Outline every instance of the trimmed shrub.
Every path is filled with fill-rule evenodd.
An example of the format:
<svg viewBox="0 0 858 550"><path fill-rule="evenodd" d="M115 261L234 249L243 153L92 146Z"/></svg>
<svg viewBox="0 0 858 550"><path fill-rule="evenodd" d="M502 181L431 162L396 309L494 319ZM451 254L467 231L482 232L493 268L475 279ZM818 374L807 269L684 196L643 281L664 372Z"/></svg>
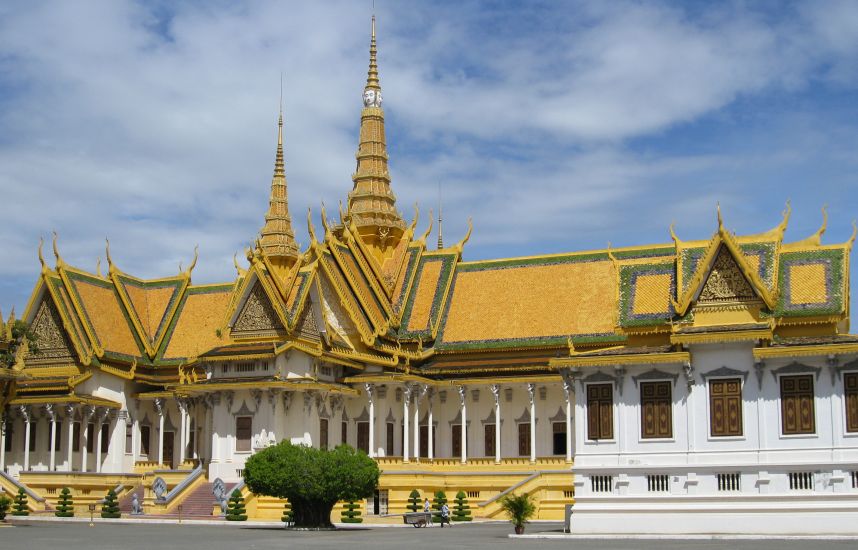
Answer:
<svg viewBox="0 0 858 550"><path fill-rule="evenodd" d="M232 493L228 503L227 513L225 519L229 521L246 521L248 516L246 514L244 499L240 491L237 489Z"/></svg>
<svg viewBox="0 0 858 550"><path fill-rule="evenodd" d="M8 511L11 505L11 500L4 496L0 496L0 521L4 521Z"/></svg>
<svg viewBox="0 0 858 550"><path fill-rule="evenodd" d="M442 505L447 503L448 500L444 491L439 490L435 493L432 506L433 512L433 522L441 522L441 509Z"/></svg>
<svg viewBox="0 0 858 550"><path fill-rule="evenodd" d="M28 498L23 488L19 488L18 492L14 499L14 504L12 510L12 516L29 516L28 503Z"/></svg>
<svg viewBox="0 0 858 550"><path fill-rule="evenodd" d="M290 525L294 524L294 518L292 510L291 504L287 501L284 506L283 514L281 517L281 521L285 523L286 525Z"/></svg>
<svg viewBox="0 0 858 550"><path fill-rule="evenodd" d="M463 521L472 521L470 507L467 502L467 496L465 492L460 490L456 494L454 507L453 507L451 520L460 522Z"/></svg>
<svg viewBox="0 0 858 550"><path fill-rule="evenodd" d="M344 503L344 508L341 514L341 523L362 523L363 519L358 505L354 500L349 500Z"/></svg>
<svg viewBox="0 0 858 550"><path fill-rule="evenodd" d="M57 508L55 512L56 517L74 517L74 509L72 496L68 487L64 487L61 491L60 495L58 499Z"/></svg>
<svg viewBox="0 0 858 550"><path fill-rule="evenodd" d="M121 514L116 493L113 489L110 489L103 501L101 515L102 518L109 519L116 519L121 517Z"/></svg>
<svg viewBox="0 0 858 550"><path fill-rule="evenodd" d="M407 509L411 512L416 512L422 510L420 494L415 488L409 495Z"/></svg>

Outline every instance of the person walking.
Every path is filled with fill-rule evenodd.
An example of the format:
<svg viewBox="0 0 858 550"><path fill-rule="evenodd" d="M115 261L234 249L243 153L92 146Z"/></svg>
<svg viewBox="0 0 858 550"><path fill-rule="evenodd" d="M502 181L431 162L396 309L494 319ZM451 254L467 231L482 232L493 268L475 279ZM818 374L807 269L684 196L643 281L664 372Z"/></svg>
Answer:
<svg viewBox="0 0 858 550"><path fill-rule="evenodd" d="M441 513L441 526L443 529L444 523L451 527L450 518L449 516L450 512L447 503L444 503L441 507L440 511Z"/></svg>
<svg viewBox="0 0 858 550"><path fill-rule="evenodd" d="M424 504L423 512L430 514L428 516L428 521L427 525L433 525L430 502L428 498L426 498Z"/></svg>

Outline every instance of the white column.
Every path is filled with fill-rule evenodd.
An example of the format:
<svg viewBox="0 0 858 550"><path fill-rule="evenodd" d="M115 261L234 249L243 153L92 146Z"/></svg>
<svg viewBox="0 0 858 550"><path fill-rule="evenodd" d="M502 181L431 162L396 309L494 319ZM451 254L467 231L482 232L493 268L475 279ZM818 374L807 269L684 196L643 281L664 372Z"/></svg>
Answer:
<svg viewBox="0 0 858 550"><path fill-rule="evenodd" d="M427 447L428 458L430 462L434 460L434 445L433 441L434 437L434 432L433 409L432 399L435 393L430 389L427 401L428 408Z"/></svg>
<svg viewBox="0 0 858 550"><path fill-rule="evenodd" d="M529 383L527 386L530 402L530 462L536 462L536 426L535 403L534 395L535 393L535 384Z"/></svg>
<svg viewBox="0 0 858 550"><path fill-rule="evenodd" d="M67 449L67 472L73 472L73 440L74 418L73 418L75 407L69 404L66 408L66 415L68 423L67 438L66 437Z"/></svg>
<svg viewBox="0 0 858 550"><path fill-rule="evenodd" d="M185 460L187 445L187 432L188 416L187 403L183 400L177 400L177 404L180 413L179 444L178 464L180 468Z"/></svg>
<svg viewBox="0 0 858 550"><path fill-rule="evenodd" d="M141 445L141 437L139 417L139 407L138 407L132 422L132 461L135 465L139 461Z"/></svg>
<svg viewBox="0 0 858 550"><path fill-rule="evenodd" d="M467 463L467 420L466 397L466 390L465 386L458 386L458 391L460 396L461 410L461 463Z"/></svg>
<svg viewBox="0 0 858 550"><path fill-rule="evenodd" d="M414 459L419 462L420 456L419 431L419 403L421 395L421 390L415 386L414 393L413 429L413 439Z"/></svg>
<svg viewBox="0 0 858 550"><path fill-rule="evenodd" d="M501 463L501 430L500 407L499 403L500 401L500 386L496 384L490 386L490 389L493 395L495 403L495 459L496 463Z"/></svg>
<svg viewBox="0 0 858 550"><path fill-rule="evenodd" d="M376 457L375 434L375 425L376 421L375 417L374 398L374 385L366 382L365 389L368 398L369 412L369 457ZM329 425L329 431L331 429Z"/></svg>
<svg viewBox="0 0 858 550"><path fill-rule="evenodd" d="M96 473L100 473L102 460L101 458L102 452L102 435L104 418L103 414L100 410L96 415L95 432L95 469Z"/></svg>
<svg viewBox="0 0 858 550"><path fill-rule="evenodd" d="M111 469L112 472L121 472L125 471L124 464L126 453L128 452L126 434L128 423L128 410L121 410L116 413L116 421L111 434L107 451L110 459ZM133 431L132 429L131 452L133 456ZM108 430L110 425L108 422Z"/></svg>
<svg viewBox="0 0 858 550"><path fill-rule="evenodd" d="M81 463L80 472L84 474L87 470L87 449L89 433L88 432L88 416L84 415L82 417L80 429L80 451Z"/></svg>
<svg viewBox="0 0 858 550"><path fill-rule="evenodd" d="M23 471L29 471L29 453L30 443L31 425L32 417L31 419L29 408L25 406L21 406L20 411L25 423L24 453Z"/></svg>
<svg viewBox="0 0 858 550"><path fill-rule="evenodd" d="M210 463L220 463L219 448L219 440L216 428L216 406L220 404L220 394L213 394L208 396L209 400L209 409L211 418L210 423ZM284 397L290 393L284 392Z"/></svg>
<svg viewBox="0 0 858 550"><path fill-rule="evenodd" d="M159 419L158 451L158 464L163 465L164 437L165 416L166 412L164 409L164 403L162 399L154 399L153 403L156 409Z"/></svg>
<svg viewBox="0 0 858 550"><path fill-rule="evenodd" d="M409 402L411 398L412 388L406 384L403 389L403 440L402 444L403 454L403 462L409 462Z"/></svg>
<svg viewBox="0 0 858 550"><path fill-rule="evenodd" d="M566 408L565 414L566 430L566 462L571 464L572 460L572 401L571 401L574 390L573 384L574 382L572 378L568 374L564 374L563 379L563 386Z"/></svg>
<svg viewBox="0 0 858 550"><path fill-rule="evenodd" d="M49 461L49 471L56 471L56 454L55 450L56 444L56 435L57 427L56 423L57 419L57 414L52 404L45 405L49 415L51 432L50 438Z"/></svg>

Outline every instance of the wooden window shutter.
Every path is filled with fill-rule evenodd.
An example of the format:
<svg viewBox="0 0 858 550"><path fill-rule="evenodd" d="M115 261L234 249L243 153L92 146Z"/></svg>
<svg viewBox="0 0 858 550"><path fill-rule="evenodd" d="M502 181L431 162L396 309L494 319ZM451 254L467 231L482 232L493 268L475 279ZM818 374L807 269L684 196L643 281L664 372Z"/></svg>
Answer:
<svg viewBox="0 0 858 550"><path fill-rule="evenodd" d="M742 380L739 378L711 380L709 384L710 400L710 433L712 437L733 436L739 436L743 435L742 404Z"/></svg>
<svg viewBox="0 0 858 550"><path fill-rule="evenodd" d="M642 438L672 438L672 407L671 382L641 382L641 420Z"/></svg>
<svg viewBox="0 0 858 550"><path fill-rule="evenodd" d="M858 373L846 373L844 377L846 412L846 432L858 432Z"/></svg>
<svg viewBox="0 0 858 550"><path fill-rule="evenodd" d="M593 440L613 438L613 385L609 383L607 384L593 384L587 385L587 415L588 439Z"/></svg>
<svg viewBox="0 0 858 550"><path fill-rule="evenodd" d="M812 375L801 375L797 376L782 376L780 382L782 421L782 430L784 435L805 434L815 433L815 413Z"/></svg>

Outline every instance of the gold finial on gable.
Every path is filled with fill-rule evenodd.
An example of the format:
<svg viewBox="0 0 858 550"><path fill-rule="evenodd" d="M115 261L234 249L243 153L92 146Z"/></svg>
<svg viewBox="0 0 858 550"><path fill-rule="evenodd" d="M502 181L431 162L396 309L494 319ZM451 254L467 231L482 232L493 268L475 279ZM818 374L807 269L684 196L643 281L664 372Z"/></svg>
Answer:
<svg viewBox="0 0 858 550"><path fill-rule="evenodd" d="M675 246L677 247L681 246L682 242L676 234L674 228L675 230L675 222L672 222L669 227L669 230L671 237L674 242Z"/></svg>
<svg viewBox="0 0 858 550"><path fill-rule="evenodd" d="M460 256L461 256L463 249L464 245L468 242L472 233L473 227L472 218L468 218L468 229L465 235L462 240L457 243L454 248L455 248Z"/></svg>
<svg viewBox="0 0 858 550"><path fill-rule="evenodd" d="M413 235L414 230L415 230L418 223L419 217L419 207L417 202L415 201L414 207L415 211L415 214L413 219L408 229L411 234Z"/></svg>
<svg viewBox="0 0 858 550"><path fill-rule="evenodd" d="M311 208L308 207L307 222L308 226L308 230L311 240L311 246L318 242L316 236L314 227L312 221L312 213Z"/></svg>
<svg viewBox="0 0 858 550"><path fill-rule="evenodd" d="M115 269L116 269L111 257L110 250L110 246L109 239L105 238L106 246L105 250L106 254L106 258L108 263L109 268L108 270L110 274L114 273Z"/></svg>
<svg viewBox="0 0 858 550"><path fill-rule="evenodd" d="M426 240L431 233L433 226L433 213L431 208L429 211L429 224L427 229L422 235L418 241L425 245Z"/></svg>
<svg viewBox="0 0 858 550"><path fill-rule="evenodd" d="M239 277L244 277L246 274L246 270L240 267L240 266L237 260L237 252L236 252L233 257L233 263Z"/></svg>
<svg viewBox="0 0 858 550"><path fill-rule="evenodd" d="M43 255L43 251L44 239L40 235L40 239L38 247L38 256L40 263L42 267L42 271L46 271L48 269Z"/></svg>
<svg viewBox="0 0 858 550"><path fill-rule="evenodd" d="M854 219L852 223L853 231L849 239L846 244L848 249L851 251L852 246L856 238L856 235L858 235L858 224Z"/></svg>
<svg viewBox="0 0 858 550"><path fill-rule="evenodd" d="M58 245L57 243L58 239L58 235L56 231L53 231L52 234L53 234L52 245L54 255L56 259L56 263L58 267L63 265L64 263L61 258L58 249Z"/></svg>
<svg viewBox="0 0 858 550"><path fill-rule="evenodd" d="M346 215L343 206L342 200L339 200L339 210L340 224L344 226L344 228L347 224L346 223Z"/></svg>
<svg viewBox="0 0 858 550"><path fill-rule="evenodd" d="M329 232L329 228L324 201L321 201L321 209L320 214L323 227L326 237Z"/></svg>
<svg viewBox="0 0 858 550"><path fill-rule="evenodd" d="M96 274L99 278L103 278L103 276L101 268L101 258L97 256L96 267Z"/></svg>
<svg viewBox="0 0 858 550"><path fill-rule="evenodd" d="M722 231L724 228L722 215L720 207L720 203L719 201L716 205L717 215L717 219L719 231Z"/></svg>
<svg viewBox="0 0 858 550"><path fill-rule="evenodd" d="M191 263L188 268L186 272L189 278L191 274L197 263L199 255L199 245L195 245L194 250L194 256Z"/></svg>

